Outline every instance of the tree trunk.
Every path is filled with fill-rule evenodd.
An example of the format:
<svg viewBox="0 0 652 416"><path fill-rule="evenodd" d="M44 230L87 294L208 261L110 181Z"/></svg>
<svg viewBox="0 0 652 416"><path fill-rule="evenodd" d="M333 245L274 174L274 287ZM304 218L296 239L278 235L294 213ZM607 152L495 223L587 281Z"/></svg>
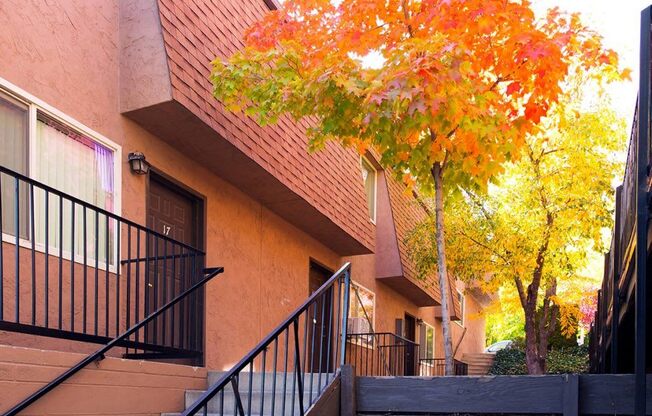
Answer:
<svg viewBox="0 0 652 416"><path fill-rule="evenodd" d="M440 163L435 163L432 170L432 174L435 185L435 215L436 227L435 234L437 249L437 256L438 260L437 264L439 283L441 295L442 330L443 334L445 361L445 375L454 375L454 370L452 346L452 339L450 329L450 317L448 301L449 289L446 265L444 227L443 177L443 170Z"/></svg>
<svg viewBox="0 0 652 416"><path fill-rule="evenodd" d="M529 374L536 375L544 374L544 369L541 362L538 351L537 338L536 333L535 308L531 308L531 305L528 305L528 310L525 314L525 330L526 334L525 339L526 344L525 348L526 358L526 364Z"/></svg>

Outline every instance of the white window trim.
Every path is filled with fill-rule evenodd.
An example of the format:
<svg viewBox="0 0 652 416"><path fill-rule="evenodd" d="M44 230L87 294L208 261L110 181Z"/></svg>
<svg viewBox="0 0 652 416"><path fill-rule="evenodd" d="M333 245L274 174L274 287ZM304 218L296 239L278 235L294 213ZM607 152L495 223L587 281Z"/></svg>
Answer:
<svg viewBox="0 0 652 416"><path fill-rule="evenodd" d="M378 176L379 172L376 168L373 163L371 163L369 159L364 156L361 156L361 168L363 168L362 161L364 161L373 169L374 175L374 199L373 204L374 208L373 211L374 215L373 218L370 218L371 223L376 224L377 215L377 211L378 205L377 206L378 186Z"/></svg>
<svg viewBox="0 0 652 416"><path fill-rule="evenodd" d="M122 146L116 143L82 123L60 111L8 81L0 77L0 93L5 94L28 107L28 163L27 176L32 178L32 167L36 160L35 153L31 150L35 148L37 125L37 115L39 111L64 124L113 151L114 155L114 206L113 213L121 217L122 173ZM16 245L16 237L3 232L1 241ZM19 239L19 246L30 249L32 245L31 240ZM35 250L44 253L45 249L44 244L35 244ZM63 259L68 260L72 257L69 251L63 250ZM82 256L75 256L74 263L83 264ZM115 272L118 265L110 265L109 272ZM104 262L99 262L99 269L106 269ZM117 248L118 241L113 242Z"/></svg>
<svg viewBox="0 0 652 416"><path fill-rule="evenodd" d="M373 295L373 307L372 312L370 318L372 322L371 322L375 327L376 319L376 293L370 289L363 285L351 279L351 286L355 286L354 285L367 291ZM351 341L347 339L347 343L370 349L375 349L375 339L372 339L371 345L363 343L357 340ZM352 287L350 291L350 296L356 296L355 291ZM375 333L375 328L371 327L371 332ZM347 319L351 318L349 310L349 315Z"/></svg>
<svg viewBox="0 0 652 416"><path fill-rule="evenodd" d="M456 291L460 296L462 300L460 304L461 314L462 315L460 319L453 321L459 325L459 326L464 327L465 321L464 317L466 308L465 301L466 301L464 293L458 289L456 289Z"/></svg>

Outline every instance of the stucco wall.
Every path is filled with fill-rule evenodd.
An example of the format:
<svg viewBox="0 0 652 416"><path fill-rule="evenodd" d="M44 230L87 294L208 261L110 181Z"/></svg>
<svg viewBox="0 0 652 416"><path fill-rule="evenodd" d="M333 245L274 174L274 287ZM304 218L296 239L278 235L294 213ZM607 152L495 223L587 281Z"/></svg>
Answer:
<svg viewBox="0 0 652 416"><path fill-rule="evenodd" d="M21 415L144 415L158 416L162 412L179 411L183 409L185 389L202 389L206 387L206 369L196 367L112 358L106 358L97 364L93 363L24 411ZM80 354L4 346L0 345L0 413L6 411L50 380L69 368L85 356Z"/></svg>

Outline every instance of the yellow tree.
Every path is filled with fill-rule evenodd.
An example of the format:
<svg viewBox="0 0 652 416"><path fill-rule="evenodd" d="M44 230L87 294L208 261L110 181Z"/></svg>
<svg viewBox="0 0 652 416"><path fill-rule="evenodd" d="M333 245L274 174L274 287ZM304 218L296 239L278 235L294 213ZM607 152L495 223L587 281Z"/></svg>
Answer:
<svg viewBox="0 0 652 416"><path fill-rule="evenodd" d="M602 229L612 226L613 194L612 182L622 171L622 158L618 158L625 146L625 124L607 107L582 112L572 105L560 105L542 122L541 131L526 136L523 158L515 163L510 163L486 194L465 190L448 204L446 243L450 249L449 265L455 276L464 280L477 282L487 290L494 291L505 285L511 286L502 302L518 302L523 311L526 347L526 363L530 374L545 373L549 338L559 318L565 336L574 330L570 323L576 323L579 316L578 306L590 283L582 274L592 254L603 251ZM423 274L433 267L436 261L427 256L423 247L433 246L430 230L434 225L425 223L416 228L411 237L412 252Z"/></svg>
<svg viewBox="0 0 652 416"><path fill-rule="evenodd" d="M536 18L527 0L349 0L338 2L327 0L286 0L279 10L270 13L247 31L244 48L224 61L220 57L214 61L214 95L232 111L243 111L263 124L273 122L283 113L299 119L309 116L313 126L307 132L313 148L319 148L327 140L334 140L362 151L373 147L381 156L381 164L390 167L409 185L416 183L426 192L435 191L439 266L438 273L442 293L447 293L448 284L443 233L443 183L475 182L482 184L499 171L502 163L516 155L526 134L532 131L560 96L562 83L572 70L603 69L598 73L618 77L616 53L603 49L599 37L581 24L579 17L552 10L543 19ZM453 365L449 326L448 300L444 296L441 301L447 373L452 372ZM364 58L372 54L380 55L381 65L369 66Z"/></svg>

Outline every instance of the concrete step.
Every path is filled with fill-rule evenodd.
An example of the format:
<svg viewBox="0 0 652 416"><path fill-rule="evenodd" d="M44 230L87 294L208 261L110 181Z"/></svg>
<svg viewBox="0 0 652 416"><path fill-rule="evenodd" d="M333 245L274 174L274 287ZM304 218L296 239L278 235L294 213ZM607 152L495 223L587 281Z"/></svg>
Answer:
<svg viewBox="0 0 652 416"><path fill-rule="evenodd" d="M261 405L263 413L270 413L273 405L275 415L283 415L283 408L286 414L291 414L294 406L294 414L298 414L299 404L298 388L294 379L295 373L251 373L245 372L240 375L239 387L240 397L246 411L249 407L249 401L251 397L251 411L255 414L261 412ZM333 378L334 374L321 374L321 381L319 374L309 373L304 375L304 409L308 408L311 400L316 400L319 394ZM235 410L236 400L231 383L224 388L224 398L219 394L208 402L208 412L220 412L223 406L225 414L230 414ZM185 396L185 407L187 408L200 398L204 390L187 390ZM209 385L216 383L223 376L225 372L208 372ZM251 379L251 395L249 391L249 383ZM283 388L285 381L285 394ZM264 378L264 390L262 382Z"/></svg>
<svg viewBox="0 0 652 416"><path fill-rule="evenodd" d="M270 392L253 391L250 395L248 392L240 392L241 402L246 412L251 407L251 412L257 414L265 414L270 413L273 405L275 415L284 415L283 410L285 410L285 414L290 414L293 407L296 415L299 409L299 398L297 393L286 392L285 396L282 392L274 394ZM225 391L223 400L219 394L209 401L207 406L208 412L215 413L220 413L222 406L225 414L232 414L236 407L236 398L232 391ZM203 391L187 391L185 403L187 408L198 399L203 393ZM308 408L310 404L310 392L304 392L304 409ZM312 397L313 402L317 397L317 392L313 392ZM251 403L248 402L251 398Z"/></svg>
<svg viewBox="0 0 652 416"><path fill-rule="evenodd" d="M288 390L292 388L292 382L296 383L295 372L289 372L285 373L281 371L277 372L255 372L250 375L249 371L244 371L239 375L238 383L240 390L249 388L250 377L252 388L261 388L263 380L265 384L265 390L272 390L274 378L276 379L276 390L282 389L283 383L285 382ZM303 373L305 389L307 390L312 382L314 389L318 384L321 377L322 386L326 379L332 380L334 373ZM208 386L212 386L218 382L226 372L208 371Z"/></svg>

